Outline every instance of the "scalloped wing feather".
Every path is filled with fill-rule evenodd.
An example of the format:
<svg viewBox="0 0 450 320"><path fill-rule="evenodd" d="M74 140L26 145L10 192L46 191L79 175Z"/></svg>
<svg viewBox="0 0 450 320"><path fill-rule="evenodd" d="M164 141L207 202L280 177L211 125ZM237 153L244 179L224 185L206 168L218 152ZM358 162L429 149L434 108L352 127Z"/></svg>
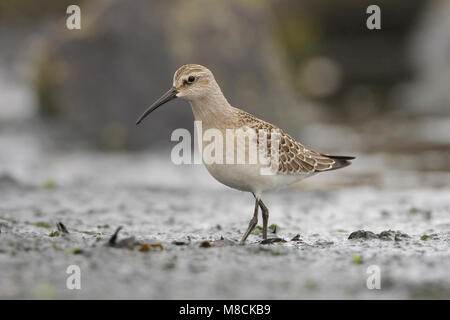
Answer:
<svg viewBox="0 0 450 320"><path fill-rule="evenodd" d="M237 109L240 122L239 126L247 126L259 132L259 130L265 130L267 133L267 152L266 156L270 159L270 154L273 150L271 144L271 130L276 130L280 133L279 150L279 157L278 174L297 174L302 175L341 168L350 164L350 160L354 159L353 157L337 156L331 156L314 151L307 148L282 130L275 126L269 123L259 119L244 111Z"/></svg>

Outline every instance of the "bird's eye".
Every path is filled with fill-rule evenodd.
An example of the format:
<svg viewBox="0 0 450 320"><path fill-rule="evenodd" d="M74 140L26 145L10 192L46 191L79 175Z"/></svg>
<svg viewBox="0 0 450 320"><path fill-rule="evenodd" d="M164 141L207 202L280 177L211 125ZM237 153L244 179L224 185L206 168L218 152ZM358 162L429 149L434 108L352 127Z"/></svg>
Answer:
<svg viewBox="0 0 450 320"><path fill-rule="evenodd" d="M188 82L191 83L195 81L195 77L193 76L189 76L188 78Z"/></svg>

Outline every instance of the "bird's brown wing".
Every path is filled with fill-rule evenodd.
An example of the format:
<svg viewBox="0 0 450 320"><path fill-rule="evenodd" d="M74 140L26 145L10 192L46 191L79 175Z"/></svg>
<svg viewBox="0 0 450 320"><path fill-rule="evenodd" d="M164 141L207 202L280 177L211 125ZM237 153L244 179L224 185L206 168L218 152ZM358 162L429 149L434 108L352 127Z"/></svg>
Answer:
<svg viewBox="0 0 450 320"><path fill-rule="evenodd" d="M247 126L259 132L259 130L265 130L267 133L268 153L267 155L270 159L271 147L271 133L273 129L280 134L279 147L279 156L278 173L283 174L309 174L317 172L332 170L344 167L350 164L350 160L354 159L354 157L338 156L331 156L314 151L307 148L282 130L271 124L255 117L245 111L239 110L239 117L242 122L242 126Z"/></svg>
<svg viewBox="0 0 450 320"><path fill-rule="evenodd" d="M279 171L279 173L287 174L307 174L319 171L324 171L332 169L335 161L323 154L308 149L300 143L284 132L283 133L280 139Z"/></svg>

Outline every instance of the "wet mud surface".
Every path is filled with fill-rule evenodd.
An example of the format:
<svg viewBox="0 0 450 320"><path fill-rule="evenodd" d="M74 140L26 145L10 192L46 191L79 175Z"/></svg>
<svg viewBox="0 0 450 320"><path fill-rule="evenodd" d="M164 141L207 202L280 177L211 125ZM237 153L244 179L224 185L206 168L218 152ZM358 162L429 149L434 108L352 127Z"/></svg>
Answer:
<svg viewBox="0 0 450 320"><path fill-rule="evenodd" d="M244 246L238 243L252 215L253 201L251 195L234 191L218 185L180 183L181 187L162 182L162 187L137 183L104 183L95 177L88 183L81 181L59 185L55 180L37 184L4 175L0 179L0 298L163 298L200 299L218 298L231 299L372 298L379 299L402 298L450 298L450 250L450 188L428 189L382 190L369 187L355 187L320 191L294 189L267 195L264 199L270 211L271 237L285 240L261 244L260 230L256 229ZM68 265L78 265L81 271L81 290L69 290L66 286ZM381 289L368 290L368 267L374 265L380 267ZM119 226L123 227L112 245L109 240ZM56 225L60 222L67 228L68 233Z"/></svg>

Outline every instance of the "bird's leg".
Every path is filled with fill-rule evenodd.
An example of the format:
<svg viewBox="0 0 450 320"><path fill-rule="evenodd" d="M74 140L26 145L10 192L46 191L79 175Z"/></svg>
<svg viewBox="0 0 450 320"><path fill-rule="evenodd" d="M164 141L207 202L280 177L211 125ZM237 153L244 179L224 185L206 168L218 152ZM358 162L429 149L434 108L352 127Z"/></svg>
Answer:
<svg viewBox="0 0 450 320"><path fill-rule="evenodd" d="M268 225L269 211L267 207L265 205L261 200L258 200L260 206L262 211L263 227L262 232L263 230L263 240L266 240L267 238L267 231Z"/></svg>
<svg viewBox="0 0 450 320"><path fill-rule="evenodd" d="M243 237L241 241L241 243L244 243L249 235L253 230L256 226L258 222L258 210L259 208L258 204L258 199L255 200L255 205L254 214L251 220L250 220L248 228Z"/></svg>

